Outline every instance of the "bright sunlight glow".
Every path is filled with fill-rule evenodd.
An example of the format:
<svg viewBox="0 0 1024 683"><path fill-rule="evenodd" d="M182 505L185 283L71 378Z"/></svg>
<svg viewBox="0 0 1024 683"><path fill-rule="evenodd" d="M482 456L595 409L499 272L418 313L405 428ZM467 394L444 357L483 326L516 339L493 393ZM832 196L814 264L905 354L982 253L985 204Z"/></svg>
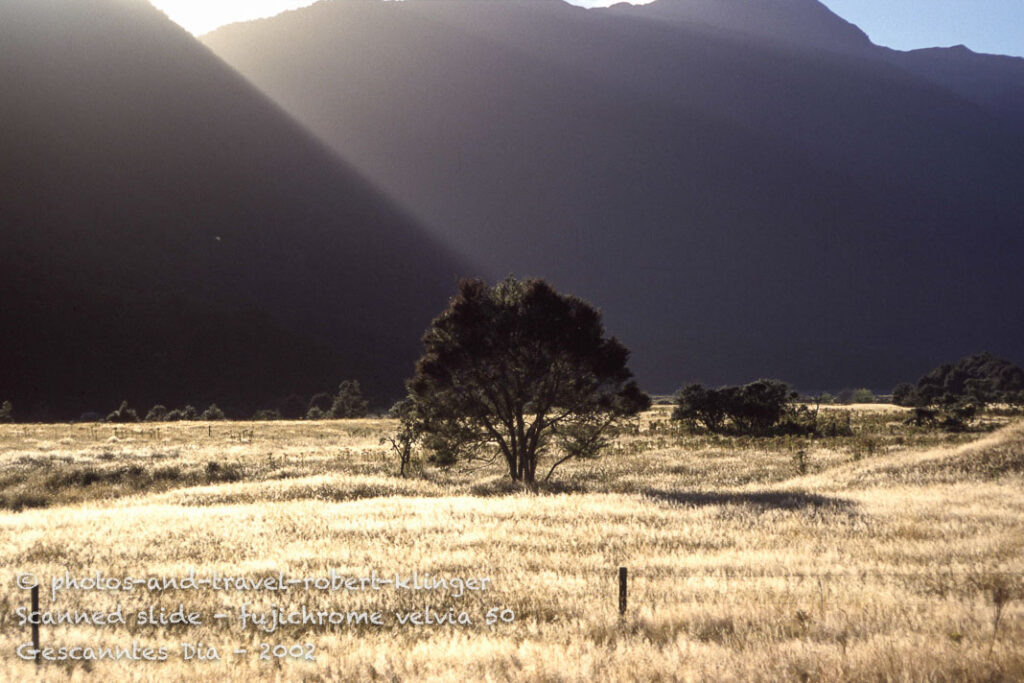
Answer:
<svg viewBox="0 0 1024 683"><path fill-rule="evenodd" d="M315 0L150 0L151 4L161 10L171 19L193 34L198 36L211 31L225 24L252 20L275 15L285 11L314 4ZM569 0L574 4L590 7L607 6L619 0ZM634 4L642 4L651 0L633 0Z"/></svg>
<svg viewBox="0 0 1024 683"><path fill-rule="evenodd" d="M226 24L256 19L275 15L287 10L299 8L313 4L315 0L150 0L151 4L161 10L171 19L195 35L206 33Z"/></svg>

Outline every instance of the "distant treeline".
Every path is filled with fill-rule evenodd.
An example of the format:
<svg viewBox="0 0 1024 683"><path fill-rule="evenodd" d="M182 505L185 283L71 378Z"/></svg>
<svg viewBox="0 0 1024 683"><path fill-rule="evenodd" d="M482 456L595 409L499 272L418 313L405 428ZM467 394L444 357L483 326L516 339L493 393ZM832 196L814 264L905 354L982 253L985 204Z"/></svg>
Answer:
<svg viewBox="0 0 1024 683"><path fill-rule="evenodd" d="M842 392L837 396L800 397L788 383L772 379L761 379L745 385L710 388L700 384L687 385L677 394L672 418L710 432L756 435L839 435L850 428L834 416L829 419L820 417L817 409L809 406L831 403L868 403L877 400L868 389ZM981 353L936 368L920 379L916 385L905 383L894 388L892 399L897 405L915 408L909 421L921 426L937 426L952 430L965 430L982 410L996 404L1012 411L1024 410L1024 368L988 353Z"/></svg>
<svg viewBox="0 0 1024 683"><path fill-rule="evenodd" d="M800 396L788 383L773 379L760 379L745 385L710 388L700 384L692 384L685 387L676 395L676 406L670 418L712 433L763 436L797 435L810 436L848 436L852 434L848 417L836 415L822 417L817 408L812 410L807 403L800 402Z"/></svg>
<svg viewBox="0 0 1024 683"><path fill-rule="evenodd" d="M986 352L962 358L955 363L941 365L920 378L916 384L902 383L893 388L891 396L876 395L869 389L845 389L834 394L800 395L786 382L773 379L761 379L746 385L711 388L698 384L687 385L671 399L676 406L673 418L712 431L730 431L757 434L782 433L796 434L819 433L823 430L842 430L842 426L832 421L822 421L810 406L819 405L888 402L915 409L913 420L921 424L937 424L952 428L963 428L981 410L997 404L1011 410L1024 410L1024 368ZM226 413L215 402L200 410L194 404L172 409L158 403L143 413L123 401L118 408L105 415L91 412L82 414L78 421L116 423L240 419L266 420L331 419L359 418L369 415L369 405L357 380L344 380L334 394L320 392L307 399L296 395L289 395L273 406L261 409L250 415ZM18 416L11 401L4 401L0 406L0 422L14 422Z"/></svg>
<svg viewBox="0 0 1024 683"><path fill-rule="evenodd" d="M192 404L173 409L161 404L154 405L144 413L130 406L128 401L123 401L116 409L105 415L93 412L82 413L79 422L131 423L142 422L208 421L234 419L272 420L325 419L363 418L369 414L369 403L363 396L359 382L355 380L346 380L341 382L336 392L332 394L326 392L318 393L307 399L296 395L291 395L281 400L274 406L258 410L253 415L227 414L215 402L201 410ZM0 422L14 422L16 417L15 408L9 400L0 404Z"/></svg>
<svg viewBox="0 0 1024 683"><path fill-rule="evenodd" d="M819 394L807 395L803 397L804 401L822 404L840 404L844 405L857 404L884 403L891 397L883 394L881 395L875 394L871 389L865 388L847 388L833 394L828 392L823 392Z"/></svg>

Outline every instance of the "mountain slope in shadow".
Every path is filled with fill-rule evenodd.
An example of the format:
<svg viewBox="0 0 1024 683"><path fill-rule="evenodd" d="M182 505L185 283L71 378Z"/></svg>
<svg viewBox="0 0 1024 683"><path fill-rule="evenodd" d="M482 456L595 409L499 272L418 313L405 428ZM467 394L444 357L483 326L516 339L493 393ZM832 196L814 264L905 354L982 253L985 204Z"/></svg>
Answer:
<svg viewBox="0 0 1024 683"><path fill-rule="evenodd" d="M870 50L874 47L867 35L855 25L842 19L818 0L772 0L768 2L757 0L657 0L645 5L633 5L624 2L612 6L608 12L641 18L690 24L694 27L713 28L724 31L740 33L747 37L757 37L786 46L800 46L837 52L861 54Z"/></svg>
<svg viewBox="0 0 1024 683"><path fill-rule="evenodd" d="M813 11L798 33L825 29L822 40L796 39L791 31L763 41L714 21L677 21L645 15L657 6L584 10L555 0L470 2L455 0L325 2L266 20L226 27L202 38L212 49L415 212L428 226L493 271L545 276L602 307L608 327L633 350L633 364L647 389L665 393L690 380L731 384L770 374L809 389L858 385L884 389L935 364L978 348L992 348L1009 357L1024 358L1024 315L1016 303L1024 293L1024 283L1016 274L1024 247L1019 221L1024 212L1024 128L1020 121L878 57L864 34L809 0L786 2L790 17ZM833 51L831 32L858 49Z"/></svg>
<svg viewBox="0 0 1024 683"><path fill-rule="evenodd" d="M432 316L443 308L458 276L469 269L368 182L190 36L143 0L12 0L0 6L0 121L0 286L3 292L0 391L24 415L76 416L85 409L110 410L123 398L144 409L154 402L217 401L245 412L287 394L329 390L343 377L358 377L378 402L398 394L416 356L419 337Z"/></svg>
<svg viewBox="0 0 1024 683"><path fill-rule="evenodd" d="M789 49L818 50L886 62L973 101L1012 117L1024 117L1024 58L976 53L961 45L949 48L932 48L904 51L877 46L857 27L838 16L818 0L775 0L768 2L753 0L656 0L648 5L638 6L622 3L609 8L609 12L645 19L679 23L691 27L700 26L738 35L748 40L761 40Z"/></svg>

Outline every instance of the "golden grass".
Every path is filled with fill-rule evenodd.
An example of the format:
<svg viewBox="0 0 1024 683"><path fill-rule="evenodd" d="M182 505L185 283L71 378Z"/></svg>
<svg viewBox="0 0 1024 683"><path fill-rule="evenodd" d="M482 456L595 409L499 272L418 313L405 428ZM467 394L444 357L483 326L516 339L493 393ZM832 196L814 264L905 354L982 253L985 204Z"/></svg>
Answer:
<svg viewBox="0 0 1024 683"><path fill-rule="evenodd" d="M824 490L878 486L890 486L900 483L922 484L939 482L954 484L973 479L994 479L1009 473L1024 473L1024 423L1018 423L963 445L936 447L908 452L899 452L863 462L847 463L815 475L791 480L787 486Z"/></svg>
<svg viewBox="0 0 1024 683"><path fill-rule="evenodd" d="M431 607L464 609L478 622L471 626L399 626L392 617L384 627L287 628L271 636L240 632L235 622L183 627L42 627L44 644L143 642L171 646L171 661L44 665L37 676L50 680L411 680L422 681L893 680L1024 680L1024 608L1020 575L1024 568L1024 425L1013 425L983 436L919 433L865 410L853 439L822 442L724 439L667 432L657 412L645 417L639 434L621 436L612 455L556 473L557 483L534 495L503 484L499 470L442 473L426 467L422 477L400 480L377 441L389 421L174 424L147 438L145 425L121 428L114 443L110 426L0 427L0 472L11 494L46 485L48 473L60 475L43 508L0 512L0 680L33 680L35 667L13 656L27 635L12 613L28 599L13 583L19 572L38 574L182 575L189 570L247 576L349 574L428 572L434 575L492 577L493 589L459 599L389 590L348 595L299 592L282 596L168 592L159 595L64 593L54 607L73 610L185 604L206 613L252 603L390 612ZM263 643L314 642L317 662L262 662L230 651ZM115 469L133 463L143 469L138 486L125 477L62 489L69 472ZM183 662L175 657L178 642L216 643L224 662ZM618 619L616 567L630 567L629 611ZM235 469L241 480L209 484L201 479L212 460ZM491 606L515 611L513 624L483 625L483 617ZM812 472L799 477L792 462L794 449L807 449ZM171 465L183 473L175 483L145 474ZM856 441L869 437L878 443L869 457Z"/></svg>

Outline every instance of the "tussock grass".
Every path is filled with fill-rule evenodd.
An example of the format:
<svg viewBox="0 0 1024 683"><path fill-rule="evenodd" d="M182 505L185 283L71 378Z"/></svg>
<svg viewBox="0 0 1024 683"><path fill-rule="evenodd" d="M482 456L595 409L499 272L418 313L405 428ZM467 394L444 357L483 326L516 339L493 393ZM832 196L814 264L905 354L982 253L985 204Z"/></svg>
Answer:
<svg viewBox="0 0 1024 683"><path fill-rule="evenodd" d="M152 597L67 592L58 599L60 609L103 609L120 600L132 608L146 601L171 608L182 602L208 613L252 601L261 609L306 605L389 611L454 606L475 616L472 627L339 627L329 631L292 625L271 637L240 633L236 624L207 623L199 627L43 627L44 643L173 643L199 640L221 646L224 663L105 663L44 666L45 680L131 680L672 681L676 680L963 681L1024 679L1024 478L1020 465L1024 424L962 436L919 432L903 424L897 412L861 409L854 414L855 436L826 440L746 440L682 433L653 410L603 458L567 467L556 482L533 493L503 479L499 467L444 472L425 465L417 477L400 480L377 442L388 422L177 425L151 437L122 427L116 443L99 427L0 427L0 489L46 496L45 506L0 512L0 616L0 680L32 680L36 669L12 657L27 633L12 626L11 612L27 598L14 584L15 573L147 575L184 574L190 569L236 575L410 572L492 578L493 590L456 599L387 591L338 596L304 593L279 596L165 593ZM295 641L316 643L318 662L268 662L230 655L232 647ZM617 609L616 567L630 567L629 611L620 620ZM490 606L514 610L515 622L485 627L481 616ZM792 456L797 447L808 452L809 475L797 475ZM877 440L872 454L852 452L858 438Z"/></svg>
<svg viewBox="0 0 1024 683"><path fill-rule="evenodd" d="M420 463L417 480L433 485L419 488L393 476L398 466L379 440L395 423L389 419L368 420L245 422L189 422L128 425L0 425L0 509L18 510L120 498L232 482L268 485L236 488L229 492L192 494L188 501L215 500L246 502L313 497L336 501L381 495L501 495L519 488L506 480L500 463L478 464L469 469L441 470ZM905 409L866 404L848 411L854 435L813 439L802 437L757 438L690 433L668 419L670 406L656 406L619 435L606 456L590 462L572 462L559 469L553 481L540 488L549 493L680 491L758 486L788 481L801 472L796 456L802 453L803 471L812 475L862 461L874 462L888 455L931 450L977 441L979 433L953 434L910 427L904 423ZM1007 460L990 459L975 469L1016 471L1012 452ZM270 481L327 477L338 481L272 487ZM994 417L982 424L981 434L999 428L1009 419ZM823 419L832 419L841 410L823 406ZM367 477L362 483L349 477Z"/></svg>
<svg viewBox="0 0 1024 683"><path fill-rule="evenodd" d="M334 502L395 496L412 496L429 497L445 495L443 488L426 481L378 476L356 476L340 474L332 474L264 482L250 482L238 484L189 488L152 498L155 503L167 502L178 505L193 506L244 504L301 500L312 500Z"/></svg>
<svg viewBox="0 0 1024 683"><path fill-rule="evenodd" d="M915 484L956 483L965 481L995 479L1009 475L1024 473L1024 423L1017 423L972 442L957 446L940 447L908 452L903 451L866 461L845 464L818 475L793 481L792 484L818 489L888 486L909 483Z"/></svg>

